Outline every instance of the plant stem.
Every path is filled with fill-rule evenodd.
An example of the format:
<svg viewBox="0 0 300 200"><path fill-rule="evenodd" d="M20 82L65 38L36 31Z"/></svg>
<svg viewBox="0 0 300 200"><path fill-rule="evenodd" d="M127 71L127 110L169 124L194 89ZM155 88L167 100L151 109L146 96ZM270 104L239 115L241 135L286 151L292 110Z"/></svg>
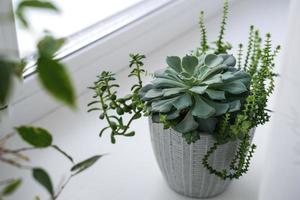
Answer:
<svg viewBox="0 0 300 200"><path fill-rule="evenodd" d="M13 160L4 158L2 157L0 157L0 161L2 161L4 163L8 164L17 168L22 169L31 170L32 168L31 166L23 165Z"/></svg>
<svg viewBox="0 0 300 200"><path fill-rule="evenodd" d="M70 181L74 175L70 175L68 178L62 185L57 192L53 197L52 199L55 200L57 199L67 185Z"/></svg>

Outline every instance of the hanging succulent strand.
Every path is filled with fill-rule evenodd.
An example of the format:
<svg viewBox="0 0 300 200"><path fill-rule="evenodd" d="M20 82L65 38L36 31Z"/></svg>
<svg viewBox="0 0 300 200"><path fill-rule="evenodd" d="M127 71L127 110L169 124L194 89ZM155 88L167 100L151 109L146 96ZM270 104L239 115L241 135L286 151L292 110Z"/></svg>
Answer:
<svg viewBox="0 0 300 200"><path fill-rule="evenodd" d="M220 29L220 30L219 34L218 39L216 42L216 54L222 53L226 53L227 49L225 42L224 44L224 39L225 31L226 21L228 17L228 0L224 0L223 13Z"/></svg>
<svg viewBox="0 0 300 200"><path fill-rule="evenodd" d="M206 52L209 48L207 40L206 31L206 29L204 19L204 11L201 11L200 13L199 24L201 35L201 45L200 43L201 49L200 48L201 52L202 53L206 53Z"/></svg>

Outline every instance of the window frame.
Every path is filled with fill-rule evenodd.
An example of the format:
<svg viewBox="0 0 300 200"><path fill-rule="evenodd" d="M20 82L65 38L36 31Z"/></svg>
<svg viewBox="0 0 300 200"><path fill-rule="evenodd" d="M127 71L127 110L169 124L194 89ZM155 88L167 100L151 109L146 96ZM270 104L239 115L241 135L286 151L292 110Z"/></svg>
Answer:
<svg viewBox="0 0 300 200"><path fill-rule="evenodd" d="M175 39L190 30L198 26L198 18L200 10L206 10L207 19L217 13L222 9L222 5L218 1L178 0L165 0L166 3L158 7L127 24L118 27L113 31L105 35L80 49L69 54L62 56L61 52L57 55L66 66L69 73L73 81L78 97L87 92L87 87L91 85L96 75L103 70L108 70L115 73L127 67L129 53L139 52L147 55L152 52ZM41 118L55 109L62 106L48 96L38 82L39 81L33 70L27 73L22 84L17 84L14 90L14 94L10 102L11 115L12 125L16 125L35 122L34 121ZM148 0L152 3L157 0ZM16 34L14 39L17 41Z"/></svg>

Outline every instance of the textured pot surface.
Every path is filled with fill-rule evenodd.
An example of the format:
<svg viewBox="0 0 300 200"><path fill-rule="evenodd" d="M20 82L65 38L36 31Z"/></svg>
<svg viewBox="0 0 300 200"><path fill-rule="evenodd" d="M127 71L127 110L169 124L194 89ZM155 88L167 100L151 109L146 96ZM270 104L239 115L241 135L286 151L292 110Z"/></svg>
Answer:
<svg viewBox="0 0 300 200"><path fill-rule="evenodd" d="M203 167L202 160L207 151L215 142L212 136L207 134L201 134L201 139L194 143L189 145L182 137L182 134L177 132L172 129L163 129L163 125L158 123L152 123L151 119L149 119L150 131L152 144L157 161L164 177L171 188L182 195L199 198L203 198L212 197L222 193L230 185L230 180L222 180L218 177L209 173L207 169ZM216 152L210 156L209 162L215 168L219 170L227 168L228 170L229 165L233 158L238 146L238 142L229 142L229 143L219 146Z"/></svg>

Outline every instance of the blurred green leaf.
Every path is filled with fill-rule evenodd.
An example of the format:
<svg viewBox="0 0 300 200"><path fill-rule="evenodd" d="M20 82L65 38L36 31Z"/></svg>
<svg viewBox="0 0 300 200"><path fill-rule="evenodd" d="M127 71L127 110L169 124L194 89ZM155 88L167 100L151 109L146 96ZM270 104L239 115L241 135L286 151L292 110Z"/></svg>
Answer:
<svg viewBox="0 0 300 200"><path fill-rule="evenodd" d="M13 75L16 63L15 63L12 61L8 61L4 59L0 58L0 104L5 104L9 95L11 91L12 85Z"/></svg>
<svg viewBox="0 0 300 200"><path fill-rule="evenodd" d="M32 171L33 178L45 188L53 198L54 195L54 192L52 183L50 178L46 171L40 168L34 168Z"/></svg>
<svg viewBox="0 0 300 200"><path fill-rule="evenodd" d="M97 160L103 156L104 155L97 155L80 162L72 167L71 170L71 171L74 172L74 176L75 175L85 170L93 165Z"/></svg>
<svg viewBox="0 0 300 200"><path fill-rule="evenodd" d="M19 189L17 188L21 185L22 181L21 179L17 179L13 181L6 186L2 191L3 196L6 196L11 194L17 190L15 189Z"/></svg>
<svg viewBox="0 0 300 200"><path fill-rule="evenodd" d="M50 58L45 57L41 57L38 59L37 66L37 70L39 78L41 83L48 92L54 97L58 100L64 103L72 108L74 108L76 103L75 100L75 94L74 89L69 76L64 66L56 60L54 60Z"/></svg>
<svg viewBox="0 0 300 200"><path fill-rule="evenodd" d="M74 163L73 158L60 148L56 145L52 145L53 148L62 154L67 158L73 163Z"/></svg>
<svg viewBox="0 0 300 200"><path fill-rule="evenodd" d="M40 56L45 57L49 57L49 58L53 57L56 52L62 47L65 41L63 38L57 39L50 35L46 35L40 40L37 46Z"/></svg>
<svg viewBox="0 0 300 200"><path fill-rule="evenodd" d="M52 143L52 137L50 133L46 130L42 128L25 126L19 126L21 127L17 127L16 130L18 133L22 138L24 140L28 143L35 147L40 148L44 148L50 146Z"/></svg>
<svg viewBox="0 0 300 200"><path fill-rule="evenodd" d="M26 28L30 27L29 26L29 24L26 18L25 14L25 10L29 9L28 8L48 10L56 12L59 12L59 10L53 3L49 1L33 0L21 0L19 4L17 6L16 13L17 17L20 21L22 25Z"/></svg>

